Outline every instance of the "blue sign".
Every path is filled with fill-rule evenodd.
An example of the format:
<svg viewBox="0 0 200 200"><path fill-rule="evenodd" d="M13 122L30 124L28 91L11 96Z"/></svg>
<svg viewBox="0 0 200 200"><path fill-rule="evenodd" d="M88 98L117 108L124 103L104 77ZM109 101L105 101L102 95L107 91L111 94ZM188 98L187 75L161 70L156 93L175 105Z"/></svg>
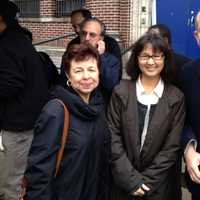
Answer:
<svg viewBox="0 0 200 200"><path fill-rule="evenodd" d="M183 54L189 57L194 59L195 58L200 57L200 47L198 47L197 43L194 37L195 23L195 16L198 10L200 10L200 1L198 0L167 0L169 1L163 0L158 0L154 2L154 3L156 7L155 12L156 10L156 23L161 23L166 25L170 28L172 36L172 46L175 51Z"/></svg>

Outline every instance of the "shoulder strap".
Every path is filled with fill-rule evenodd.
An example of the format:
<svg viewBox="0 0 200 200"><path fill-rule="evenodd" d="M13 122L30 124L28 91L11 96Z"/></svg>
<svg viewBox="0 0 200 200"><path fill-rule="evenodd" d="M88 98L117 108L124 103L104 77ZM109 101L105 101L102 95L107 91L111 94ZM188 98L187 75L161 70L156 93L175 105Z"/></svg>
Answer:
<svg viewBox="0 0 200 200"><path fill-rule="evenodd" d="M55 172L54 176L56 177L58 172L60 168L61 161L63 156L65 145L67 140L69 125L69 112L67 108L63 102L59 99L56 99L56 101L58 101L63 106L64 110L64 121L63 130L61 138L61 146L57 154L56 166L55 167ZM19 193L18 200L24 200L24 198L27 186L28 185L26 177L24 176L21 181L21 188Z"/></svg>
<svg viewBox="0 0 200 200"><path fill-rule="evenodd" d="M63 156L64 151L66 142L67 140L68 135L69 123L69 112L67 108L63 102L59 99L55 99L61 104L62 104L62 105L64 109L64 122L62 134L61 139L61 146L57 154L56 166L55 167L55 172L54 176L56 177L60 168L61 161Z"/></svg>

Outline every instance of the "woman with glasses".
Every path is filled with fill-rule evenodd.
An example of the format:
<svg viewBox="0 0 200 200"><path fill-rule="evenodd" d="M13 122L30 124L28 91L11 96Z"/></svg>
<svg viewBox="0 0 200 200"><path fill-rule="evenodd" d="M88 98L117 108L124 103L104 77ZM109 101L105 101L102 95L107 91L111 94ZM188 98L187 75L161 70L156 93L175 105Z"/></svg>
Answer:
<svg viewBox="0 0 200 200"><path fill-rule="evenodd" d="M180 134L183 126L185 113L184 106L184 96L178 88L169 83L173 77L173 71L171 63L171 52L166 42L158 35L147 33L138 40L134 45L130 59L127 65L127 72L132 80L123 80L119 85L115 87L113 92L108 110L108 122L111 133L112 141L112 171L114 183L113 182L112 199L119 200L176 200L181 199L180 183L179 176L179 169Z"/></svg>

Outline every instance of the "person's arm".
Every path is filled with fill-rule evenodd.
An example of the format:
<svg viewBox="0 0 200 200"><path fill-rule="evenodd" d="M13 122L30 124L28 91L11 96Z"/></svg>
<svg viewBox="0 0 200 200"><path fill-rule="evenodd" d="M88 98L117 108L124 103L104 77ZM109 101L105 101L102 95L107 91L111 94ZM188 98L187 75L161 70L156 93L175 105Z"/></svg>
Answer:
<svg viewBox="0 0 200 200"><path fill-rule="evenodd" d="M118 59L114 56L113 55L108 53L105 53L101 55L101 63L102 61L101 68L101 83L104 89L105 89L109 92L111 92L114 87L114 86L118 84L120 80L120 63Z"/></svg>
<svg viewBox="0 0 200 200"><path fill-rule="evenodd" d="M196 151L197 141L196 137L189 124L190 123L187 123L184 128L184 130L182 136L182 141L183 145L184 155L185 160L186 168L190 176L191 180L195 182L196 183L200 184L200 172L199 168L200 162L200 154Z"/></svg>
<svg viewBox="0 0 200 200"><path fill-rule="evenodd" d="M160 151L155 157L150 166L142 172L145 181L144 183L148 185L151 189L149 193L153 192L159 188L165 180L167 178L170 168L174 165L177 160L180 150L180 139L185 117L184 97L182 95L182 100L174 106L173 110L172 111L174 116L172 120L172 124L170 126L169 132L166 137L165 142L162 147Z"/></svg>
<svg viewBox="0 0 200 200"><path fill-rule="evenodd" d="M109 129L111 133L111 138L112 160L112 172L115 183L121 188L127 192L131 193L132 194L141 187L144 182L142 179L142 176L134 167L127 156L127 153L123 143L123 136L121 122L123 109L122 100L114 89L108 109L108 121Z"/></svg>
<svg viewBox="0 0 200 200"><path fill-rule="evenodd" d="M62 131L63 127L64 111L62 105L58 104L60 103L55 101L54 99L46 104L43 110L36 123L34 133L34 137L29 154L28 159L28 163L25 175L28 184L25 197L25 200L51 200L52 192L52 187L51 183L54 178L54 173L57 153L60 147L60 138Z"/></svg>
<svg viewBox="0 0 200 200"><path fill-rule="evenodd" d="M195 149L195 147L193 143L190 143L188 146L187 150L184 154L185 161L186 167L192 181L198 184L200 184L200 172L199 168L200 162L200 153L198 153Z"/></svg>
<svg viewBox="0 0 200 200"><path fill-rule="evenodd" d="M122 77L122 61L121 50L119 45L117 41L113 38L107 35L105 35L104 39L106 48L106 52L107 52L113 55L117 58L119 59L120 65L120 80Z"/></svg>
<svg viewBox="0 0 200 200"><path fill-rule="evenodd" d="M195 147L197 144L197 140L195 135L191 128L190 123L187 117L186 118L185 124L181 135L181 146L184 153L187 149L190 142L191 144L191 141L194 145Z"/></svg>
<svg viewBox="0 0 200 200"><path fill-rule="evenodd" d="M14 98L18 93L20 91L24 88L25 82L25 72L24 70L22 61L19 60L14 58L14 56L13 54L13 58L9 57L6 53L1 50L0 51L0 99L7 99Z"/></svg>

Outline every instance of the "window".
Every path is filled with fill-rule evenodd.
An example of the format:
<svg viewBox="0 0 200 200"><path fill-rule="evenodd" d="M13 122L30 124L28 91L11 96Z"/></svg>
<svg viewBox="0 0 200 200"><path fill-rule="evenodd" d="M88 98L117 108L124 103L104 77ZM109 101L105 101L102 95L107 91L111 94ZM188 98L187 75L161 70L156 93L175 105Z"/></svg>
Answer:
<svg viewBox="0 0 200 200"><path fill-rule="evenodd" d="M40 16L40 0L14 0L14 1L19 8L20 10L19 17L28 17L33 18L31 17L35 18Z"/></svg>
<svg viewBox="0 0 200 200"><path fill-rule="evenodd" d="M73 10L82 8L84 5L85 1L83 0L56 0L56 17L61 17L70 15Z"/></svg>

